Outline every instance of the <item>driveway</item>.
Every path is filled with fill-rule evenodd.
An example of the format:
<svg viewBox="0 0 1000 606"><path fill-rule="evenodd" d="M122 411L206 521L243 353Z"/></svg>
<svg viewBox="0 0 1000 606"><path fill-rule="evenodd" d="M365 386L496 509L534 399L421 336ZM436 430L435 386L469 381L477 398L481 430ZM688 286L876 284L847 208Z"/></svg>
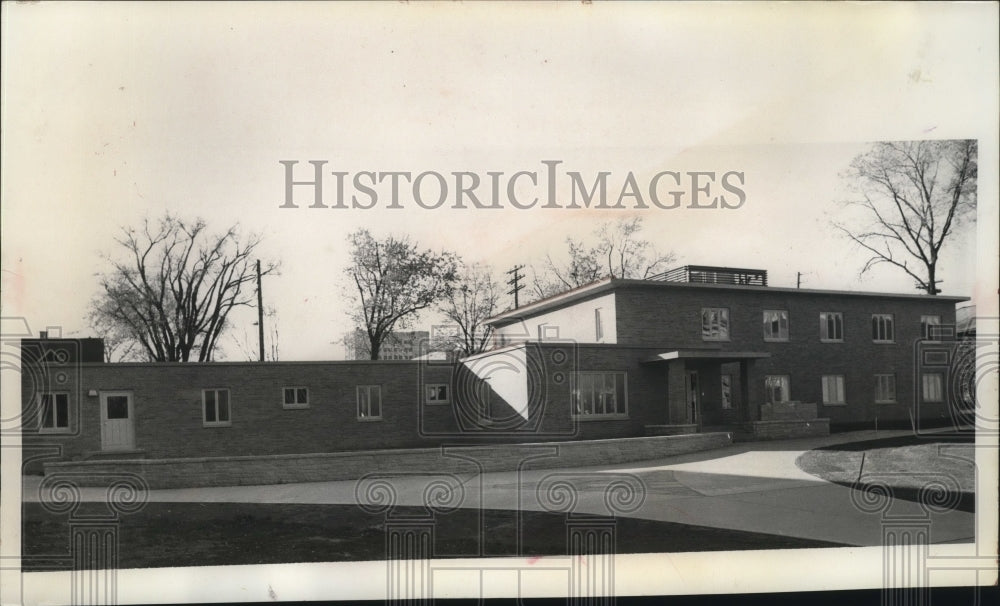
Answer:
<svg viewBox="0 0 1000 606"><path fill-rule="evenodd" d="M863 511L858 493L849 487L828 482L800 470L794 461L805 451L833 444L907 435L907 431L861 431L816 438L738 444L720 449L643 462L601 467L490 473L464 476L390 475L359 480L296 484L153 490L147 494L151 502L363 503L370 508L400 505L505 509L571 511L575 514L615 515L812 539L859 546L881 545L884 523L907 516L913 523L929 525L931 543L974 541L975 514L963 511L927 512L919 503L896 499L884 511ZM37 501L39 477L26 477L23 496L25 501ZM103 488L81 488L82 500L103 501L106 493Z"/></svg>

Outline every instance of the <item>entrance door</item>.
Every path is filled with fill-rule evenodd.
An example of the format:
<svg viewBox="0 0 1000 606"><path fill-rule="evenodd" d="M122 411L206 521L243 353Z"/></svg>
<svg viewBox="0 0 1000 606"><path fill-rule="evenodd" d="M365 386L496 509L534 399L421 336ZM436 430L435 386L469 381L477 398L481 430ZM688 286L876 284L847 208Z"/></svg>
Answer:
<svg viewBox="0 0 1000 606"><path fill-rule="evenodd" d="M700 416L700 389L697 371L689 371L687 385L688 390L689 422L700 425L701 421Z"/></svg>
<svg viewBox="0 0 1000 606"><path fill-rule="evenodd" d="M103 392L101 396L101 435L102 451L128 450L134 448L133 409L132 395L128 392Z"/></svg>

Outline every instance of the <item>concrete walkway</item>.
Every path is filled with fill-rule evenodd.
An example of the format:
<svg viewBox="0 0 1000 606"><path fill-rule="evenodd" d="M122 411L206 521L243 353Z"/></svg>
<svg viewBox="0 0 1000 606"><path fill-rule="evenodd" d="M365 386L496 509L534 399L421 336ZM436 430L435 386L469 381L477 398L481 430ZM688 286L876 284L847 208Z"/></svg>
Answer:
<svg viewBox="0 0 1000 606"><path fill-rule="evenodd" d="M808 439L738 444L721 449L623 465L569 469L490 473L464 476L388 476L376 479L279 485L151 490L147 500L158 502L247 502L268 503L400 505L477 508L564 511L571 506L574 513L624 516L827 541L840 544L866 546L882 545L883 522L905 516L928 523L932 543L973 541L976 516L967 512L926 513L918 503L897 499L884 511L868 512L859 508L849 487L828 483L797 468L795 459L807 450L828 445L907 435L907 431L862 431ZM24 501L38 501L40 477L27 477L24 484ZM101 502L107 497L104 488L80 488L80 499Z"/></svg>

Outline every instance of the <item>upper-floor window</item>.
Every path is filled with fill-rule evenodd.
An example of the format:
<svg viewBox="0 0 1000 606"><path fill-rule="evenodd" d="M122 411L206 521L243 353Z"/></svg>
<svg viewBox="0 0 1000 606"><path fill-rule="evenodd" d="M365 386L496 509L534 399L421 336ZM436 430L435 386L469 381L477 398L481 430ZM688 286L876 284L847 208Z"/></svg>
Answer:
<svg viewBox="0 0 1000 606"><path fill-rule="evenodd" d="M894 342L894 320L892 314L872 314L872 337L874 342Z"/></svg>
<svg viewBox="0 0 1000 606"><path fill-rule="evenodd" d="M39 428L41 432L61 432L69 430L69 393L43 393L39 395L40 415L40 423Z"/></svg>
<svg viewBox="0 0 1000 606"><path fill-rule="evenodd" d="M309 406L309 395L307 387L285 387L283 390L283 408L305 408Z"/></svg>
<svg viewBox="0 0 1000 606"><path fill-rule="evenodd" d="M360 420L380 420L382 417L381 402L381 385L361 385L357 387L357 418Z"/></svg>
<svg viewBox="0 0 1000 606"><path fill-rule="evenodd" d="M843 341L844 336L842 312L822 312L820 315L820 335L821 341L834 342Z"/></svg>
<svg viewBox="0 0 1000 606"><path fill-rule="evenodd" d="M229 389L221 388L219 389L206 389L202 391L203 397L203 426L231 426L230 394Z"/></svg>
<svg viewBox="0 0 1000 606"><path fill-rule="evenodd" d="M928 340L938 340L940 337L941 316L937 315L923 315L921 318L921 334L923 339Z"/></svg>
<svg viewBox="0 0 1000 606"><path fill-rule="evenodd" d="M595 337L597 341L601 341L604 335L602 317L602 312L601 308L595 308Z"/></svg>
<svg viewBox="0 0 1000 606"><path fill-rule="evenodd" d="M702 308L702 334L703 340L715 340L722 341L729 340L729 308Z"/></svg>
<svg viewBox="0 0 1000 606"><path fill-rule="evenodd" d="M770 341L787 341L789 338L788 315L787 310L765 310L763 313L763 321L764 339Z"/></svg>

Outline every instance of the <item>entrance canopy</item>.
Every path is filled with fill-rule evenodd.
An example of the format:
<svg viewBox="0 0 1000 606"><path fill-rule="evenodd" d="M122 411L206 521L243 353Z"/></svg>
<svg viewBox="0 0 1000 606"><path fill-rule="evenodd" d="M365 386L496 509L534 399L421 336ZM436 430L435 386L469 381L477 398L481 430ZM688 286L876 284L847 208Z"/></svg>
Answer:
<svg viewBox="0 0 1000 606"><path fill-rule="evenodd" d="M713 349L679 349L661 353L642 361L642 363L652 363L676 360L710 360L722 363L765 358L769 358L771 354L767 352L741 351L728 351Z"/></svg>

